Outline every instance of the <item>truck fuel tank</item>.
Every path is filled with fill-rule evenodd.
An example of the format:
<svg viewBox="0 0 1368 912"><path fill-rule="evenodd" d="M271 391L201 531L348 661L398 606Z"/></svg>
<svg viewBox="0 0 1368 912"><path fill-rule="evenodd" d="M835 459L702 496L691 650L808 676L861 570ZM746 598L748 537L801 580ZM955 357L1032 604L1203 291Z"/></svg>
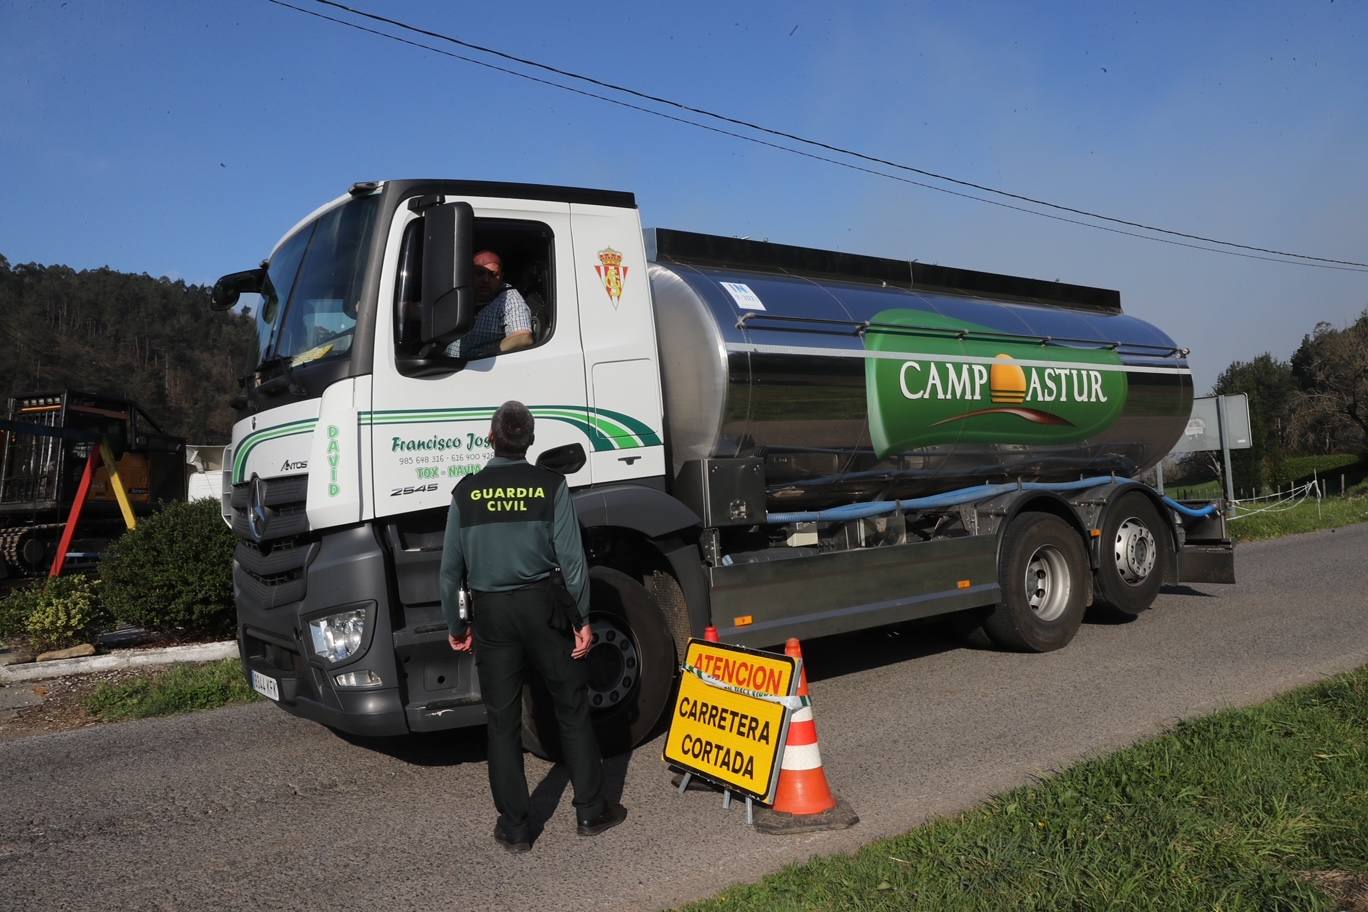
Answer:
<svg viewBox="0 0 1368 912"><path fill-rule="evenodd" d="M675 473L693 460L742 457L762 460L769 510L806 509L873 498L903 498L991 480L1061 481L1099 474L1135 475L1157 463L1180 437L1190 412L1193 386L1185 352L1158 328L1123 313L1115 291L883 259L658 229L646 235L663 378L666 419Z"/></svg>

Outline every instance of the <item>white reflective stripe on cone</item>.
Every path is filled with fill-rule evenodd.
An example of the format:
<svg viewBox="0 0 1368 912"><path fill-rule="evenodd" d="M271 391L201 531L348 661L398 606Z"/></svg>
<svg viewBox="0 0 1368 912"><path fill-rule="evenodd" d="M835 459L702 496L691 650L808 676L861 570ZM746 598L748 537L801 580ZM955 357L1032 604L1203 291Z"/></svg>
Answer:
<svg viewBox="0 0 1368 912"><path fill-rule="evenodd" d="M822 767L819 746L816 742L808 745L785 746L781 767L784 770L808 770Z"/></svg>
<svg viewBox="0 0 1368 912"><path fill-rule="evenodd" d="M803 706L792 714L791 719L791 723L811 721L813 717L811 706Z"/></svg>

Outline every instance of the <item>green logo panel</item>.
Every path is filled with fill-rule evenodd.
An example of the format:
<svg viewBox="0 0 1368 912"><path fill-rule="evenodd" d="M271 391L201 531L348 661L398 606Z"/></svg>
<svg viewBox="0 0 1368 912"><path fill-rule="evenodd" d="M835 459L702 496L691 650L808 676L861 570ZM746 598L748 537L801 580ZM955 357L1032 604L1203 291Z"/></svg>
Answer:
<svg viewBox="0 0 1368 912"><path fill-rule="evenodd" d="M881 457L929 445L964 443L999 444L1058 444L1082 441L1110 427L1123 412L1127 394L1126 373L1111 368L1122 364L1115 352L1105 349L1077 349L1013 339L974 338L976 334L992 335L998 331L933 313L908 310L886 310L871 321L887 328L866 331L865 348L884 357L866 358L866 388L871 435L877 454Z"/></svg>

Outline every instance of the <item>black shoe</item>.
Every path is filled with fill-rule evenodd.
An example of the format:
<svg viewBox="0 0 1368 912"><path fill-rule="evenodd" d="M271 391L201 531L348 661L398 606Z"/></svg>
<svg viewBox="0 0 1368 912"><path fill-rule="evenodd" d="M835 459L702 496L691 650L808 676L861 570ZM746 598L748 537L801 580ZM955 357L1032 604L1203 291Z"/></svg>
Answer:
<svg viewBox="0 0 1368 912"><path fill-rule="evenodd" d="M620 804L615 802L609 804L601 814L592 819L579 821L577 828L578 834L582 836L594 836L600 834L624 821L627 816L627 810Z"/></svg>
<svg viewBox="0 0 1368 912"><path fill-rule="evenodd" d="M518 854L529 852L531 848L530 839L526 836L516 836L508 833L497 823L493 834L495 839L508 852Z"/></svg>

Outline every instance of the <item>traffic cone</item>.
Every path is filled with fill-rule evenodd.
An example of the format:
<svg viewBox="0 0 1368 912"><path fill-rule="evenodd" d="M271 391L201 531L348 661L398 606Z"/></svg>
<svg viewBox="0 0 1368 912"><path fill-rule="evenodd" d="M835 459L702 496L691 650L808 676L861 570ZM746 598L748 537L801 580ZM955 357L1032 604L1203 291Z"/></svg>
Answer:
<svg viewBox="0 0 1368 912"><path fill-rule="evenodd" d="M789 638L785 645L785 654L800 661L799 695L804 704L791 716L773 807L756 810L754 827L762 833L772 834L848 828L858 822L858 816L832 792L823 770L817 733L810 703L805 664L802 660L801 646L797 638Z"/></svg>
<svg viewBox="0 0 1368 912"><path fill-rule="evenodd" d="M705 641L710 642L720 642L720 639L717 628L713 625L709 624L705 629L704 634Z"/></svg>

